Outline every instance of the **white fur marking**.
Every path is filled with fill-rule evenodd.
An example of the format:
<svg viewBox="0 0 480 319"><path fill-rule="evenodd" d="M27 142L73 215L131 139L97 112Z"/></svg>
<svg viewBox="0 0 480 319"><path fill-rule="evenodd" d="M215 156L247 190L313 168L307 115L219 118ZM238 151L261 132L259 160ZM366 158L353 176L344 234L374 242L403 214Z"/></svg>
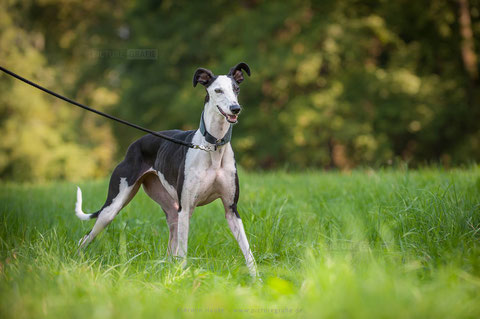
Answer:
<svg viewBox="0 0 480 319"><path fill-rule="evenodd" d="M129 187L127 181L125 177L121 177L123 178L120 178L119 191L118 195L113 199L111 205L104 208L101 213L99 217L103 214L105 214L104 216L108 218L113 213L115 216L122 207L129 195L131 190L133 187L133 185ZM110 217L113 219L114 216Z"/></svg>
<svg viewBox="0 0 480 319"><path fill-rule="evenodd" d="M172 198L178 202L178 197L177 192L174 187L167 182L164 176L160 171L156 171L156 173L161 183L164 187L167 192Z"/></svg>
<svg viewBox="0 0 480 319"><path fill-rule="evenodd" d="M82 209L82 192L80 188L80 187L77 186L77 200L75 206L75 212L77 217L82 220L88 220L90 219L90 215L89 214L85 214Z"/></svg>
<svg viewBox="0 0 480 319"><path fill-rule="evenodd" d="M210 99L209 103L214 105L216 107L217 105L221 108L224 113L229 114L233 114L230 110L230 106L238 104L237 95L234 93L232 85L232 79L229 77L224 75L220 75L207 89L209 93ZM221 89L224 93L216 93L214 89ZM218 112L218 110L215 111Z"/></svg>
<svg viewBox="0 0 480 319"><path fill-rule="evenodd" d="M134 185L129 187L127 181L125 177L120 178L119 191L118 195L113 199L111 204L103 209L102 209L94 226L90 233L86 236L85 236L81 242L80 247L83 247L89 244L96 236L100 232L111 222L118 213L127 199Z"/></svg>

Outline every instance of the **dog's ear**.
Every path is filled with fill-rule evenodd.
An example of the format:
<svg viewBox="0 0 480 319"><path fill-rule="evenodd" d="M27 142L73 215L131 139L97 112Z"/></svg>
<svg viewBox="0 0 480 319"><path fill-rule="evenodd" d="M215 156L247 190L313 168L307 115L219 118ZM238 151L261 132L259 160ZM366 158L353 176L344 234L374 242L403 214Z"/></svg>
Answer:
<svg viewBox="0 0 480 319"><path fill-rule="evenodd" d="M246 75L250 76L250 69L248 65L246 63L242 62L240 63L239 63L235 66L231 68L228 75L231 76L239 85L242 81L243 83L244 78L242 70L243 70L248 74Z"/></svg>
<svg viewBox="0 0 480 319"><path fill-rule="evenodd" d="M213 73L210 70L202 68L198 68L195 72L193 79L193 86L196 87L197 83L199 83L205 86L207 86L212 83L215 77Z"/></svg>

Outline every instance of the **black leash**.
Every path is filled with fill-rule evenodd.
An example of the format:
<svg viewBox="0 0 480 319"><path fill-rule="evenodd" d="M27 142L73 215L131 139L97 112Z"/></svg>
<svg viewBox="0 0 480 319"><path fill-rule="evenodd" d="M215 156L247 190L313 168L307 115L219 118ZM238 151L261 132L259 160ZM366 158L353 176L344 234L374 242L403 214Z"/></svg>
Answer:
<svg viewBox="0 0 480 319"><path fill-rule="evenodd" d="M15 73L1 66L0 65L0 70L34 87L58 98L63 100L76 106L97 114L110 119L153 135L162 138L171 142L185 146L190 148L203 150L206 151L213 151L213 149L203 145L198 145L191 143L186 142L161 134L151 130L132 123L128 122L124 120L102 112L68 98L61 95L43 87L18 75Z"/></svg>

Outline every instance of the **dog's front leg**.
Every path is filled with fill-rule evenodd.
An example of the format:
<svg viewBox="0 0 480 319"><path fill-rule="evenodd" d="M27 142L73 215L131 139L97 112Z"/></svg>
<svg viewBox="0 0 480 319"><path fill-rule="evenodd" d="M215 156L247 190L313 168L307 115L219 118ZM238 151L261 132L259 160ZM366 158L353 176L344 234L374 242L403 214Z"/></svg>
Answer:
<svg viewBox="0 0 480 319"><path fill-rule="evenodd" d="M182 259L185 267L186 261L187 252L188 244L189 221L190 219L190 211L182 207L182 210L178 213L178 217L177 246L176 256Z"/></svg>
<svg viewBox="0 0 480 319"><path fill-rule="evenodd" d="M246 264L252 277L257 277L258 273L256 263L252 252L249 245L243 225L242 221L239 215L235 204L233 205L226 205L224 203L226 214L226 218L233 235L237 241L244 256L246 261Z"/></svg>

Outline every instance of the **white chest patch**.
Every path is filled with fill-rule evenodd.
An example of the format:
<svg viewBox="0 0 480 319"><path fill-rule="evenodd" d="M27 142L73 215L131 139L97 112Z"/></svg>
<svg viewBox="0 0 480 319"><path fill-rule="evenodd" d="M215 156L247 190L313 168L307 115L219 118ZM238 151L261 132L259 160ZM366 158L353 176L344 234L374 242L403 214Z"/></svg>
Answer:
<svg viewBox="0 0 480 319"><path fill-rule="evenodd" d="M184 201L188 202L188 205L193 206L206 204L217 198L226 195L234 194L235 182L235 166L233 154L230 144L227 144L218 151L214 153L208 153L197 150L188 150L185 163L185 181L182 193L182 205L185 205ZM202 136L198 131L193 138L194 142L201 142Z"/></svg>

